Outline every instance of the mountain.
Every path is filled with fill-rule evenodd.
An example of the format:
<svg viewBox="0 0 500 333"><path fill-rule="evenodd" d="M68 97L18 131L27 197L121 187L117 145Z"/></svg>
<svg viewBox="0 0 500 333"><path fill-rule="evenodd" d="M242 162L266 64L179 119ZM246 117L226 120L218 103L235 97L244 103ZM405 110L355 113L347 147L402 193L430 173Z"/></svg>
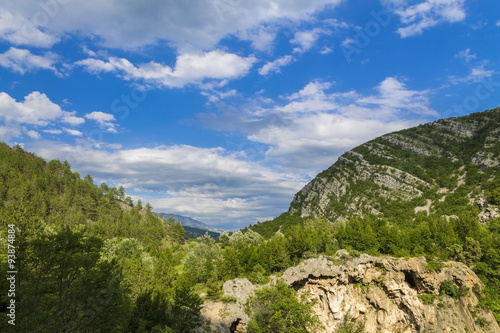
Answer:
<svg viewBox="0 0 500 333"><path fill-rule="evenodd" d="M175 220L180 222L185 229L187 234L194 237L198 237L203 236L205 232L209 232L209 234L212 238L217 239L225 230L212 227L202 222L196 220L192 218L176 214L164 213L155 213L167 220L171 217Z"/></svg>
<svg viewBox="0 0 500 333"><path fill-rule="evenodd" d="M444 119L412 128L384 135L361 145L345 153L329 168L321 173L296 194L287 212L293 216L298 215L302 217L322 216L332 220L345 220L352 216L379 215L391 220L411 220L418 213L452 216L466 210L473 210L482 222L500 215L497 205L500 201L500 179L498 169L500 162L500 108L456 118Z"/></svg>

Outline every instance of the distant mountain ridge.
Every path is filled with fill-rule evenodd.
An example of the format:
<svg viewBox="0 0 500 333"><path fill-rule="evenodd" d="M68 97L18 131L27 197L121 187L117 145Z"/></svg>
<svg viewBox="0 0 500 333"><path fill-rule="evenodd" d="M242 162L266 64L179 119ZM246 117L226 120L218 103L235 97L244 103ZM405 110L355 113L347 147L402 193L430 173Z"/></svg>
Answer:
<svg viewBox="0 0 500 333"><path fill-rule="evenodd" d="M227 230L216 228L194 219L193 218L176 214L167 213L163 213L159 212L161 213L155 213L167 220L171 217L175 220L180 222L182 226L195 229L198 229L202 231L209 231L215 234L219 235L227 231ZM190 230L186 230L187 232Z"/></svg>

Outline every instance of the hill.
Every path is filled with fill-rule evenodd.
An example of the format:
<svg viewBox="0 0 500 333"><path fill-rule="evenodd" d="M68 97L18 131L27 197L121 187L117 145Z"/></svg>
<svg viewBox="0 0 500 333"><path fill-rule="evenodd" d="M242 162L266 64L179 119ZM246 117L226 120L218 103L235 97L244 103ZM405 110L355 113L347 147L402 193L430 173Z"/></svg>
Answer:
<svg viewBox="0 0 500 333"><path fill-rule="evenodd" d="M500 158L500 108L495 109L459 118L451 118L384 135L359 146L343 154L336 163L320 174L295 195L288 212L291 215L299 215L303 217L322 216L332 220L344 220L351 216L377 215L393 220L412 220L418 212L441 215L456 215L463 211L473 210L481 221L500 216L498 208L500 180L499 172Z"/></svg>
<svg viewBox="0 0 500 333"><path fill-rule="evenodd" d="M198 313L200 300L198 296L190 293L191 286L183 282L176 283L178 275L173 267L180 264L180 258L174 256L172 248L177 248L185 244L185 232L180 223L170 223L153 214L150 205L133 204L121 188L111 187L104 183L97 187L90 175L83 177L72 171L69 162L47 161L17 146L12 147L0 142L0 248L0 267L3 272L9 271L10 281L5 278L0 281L1 288L7 291L0 296L0 311L4 319L0 323L1 332L135 332L145 325L147 330L156 325L176 327L175 332L186 331L193 327L193 322L179 318ZM167 300L162 298L161 304L149 304L153 289L158 297L160 292L173 295L168 299L168 318L149 327L137 308L166 308Z"/></svg>

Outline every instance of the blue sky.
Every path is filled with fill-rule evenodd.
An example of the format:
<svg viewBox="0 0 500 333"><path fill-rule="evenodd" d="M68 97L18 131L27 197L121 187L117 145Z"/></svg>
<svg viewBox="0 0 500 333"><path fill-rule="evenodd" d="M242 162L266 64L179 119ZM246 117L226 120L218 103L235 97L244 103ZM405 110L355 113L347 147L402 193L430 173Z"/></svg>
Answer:
<svg viewBox="0 0 500 333"><path fill-rule="evenodd" d="M287 210L294 194L317 174L335 162L340 154L379 135L445 117L459 116L500 106L500 2L493 0L380 0L376 1L308 0L245 1L241 0L140 1L134 0L28 0L18 1L0 0L0 140L12 145L17 144L47 159L67 160L80 175L91 174L96 182L124 187L133 199L151 203L155 211L182 214L222 228L235 229L274 217Z"/></svg>

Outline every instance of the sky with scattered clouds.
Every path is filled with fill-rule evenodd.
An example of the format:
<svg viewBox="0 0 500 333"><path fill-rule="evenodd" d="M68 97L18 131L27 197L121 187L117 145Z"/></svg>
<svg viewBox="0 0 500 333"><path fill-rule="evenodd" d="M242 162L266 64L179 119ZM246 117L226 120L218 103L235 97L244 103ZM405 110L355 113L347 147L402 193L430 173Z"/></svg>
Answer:
<svg viewBox="0 0 500 333"><path fill-rule="evenodd" d="M87 0L0 0L0 140L12 145L17 144L47 159L68 160L76 173L92 175L97 184L121 185L133 199L151 203L155 211L185 215L218 227L233 230L277 216L286 211L295 193L320 172L333 164L342 153L380 135L441 118L459 116L500 106L500 3L496 0L274 0L191 0L187 1Z"/></svg>

